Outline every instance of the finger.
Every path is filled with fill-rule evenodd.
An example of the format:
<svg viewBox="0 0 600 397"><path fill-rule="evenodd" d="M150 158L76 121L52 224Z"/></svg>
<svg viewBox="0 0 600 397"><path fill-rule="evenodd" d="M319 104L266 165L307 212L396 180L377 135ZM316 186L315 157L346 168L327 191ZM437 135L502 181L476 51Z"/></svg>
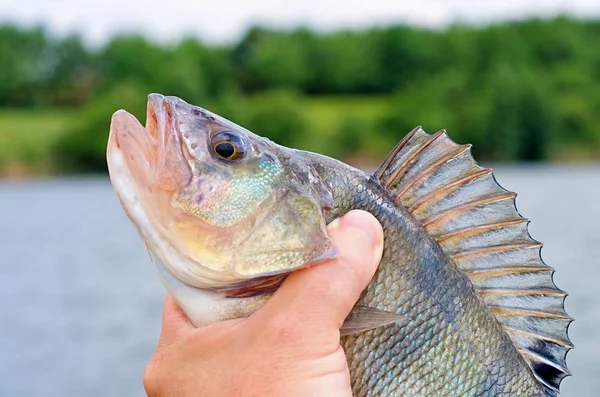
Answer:
<svg viewBox="0 0 600 397"><path fill-rule="evenodd" d="M268 321L283 313L286 322L315 330L315 328L338 330L374 274L382 255L383 245L383 233L380 223L370 214L363 211L351 211L342 218L331 223L328 227L328 232L340 253L338 258L316 266L298 271L290 275L274 295L256 315L262 317L261 321Z"/></svg>
<svg viewBox="0 0 600 397"><path fill-rule="evenodd" d="M195 329L185 314L175 300L171 294L167 294L163 308L161 336L160 335L159 344L167 344L172 340L183 334Z"/></svg>

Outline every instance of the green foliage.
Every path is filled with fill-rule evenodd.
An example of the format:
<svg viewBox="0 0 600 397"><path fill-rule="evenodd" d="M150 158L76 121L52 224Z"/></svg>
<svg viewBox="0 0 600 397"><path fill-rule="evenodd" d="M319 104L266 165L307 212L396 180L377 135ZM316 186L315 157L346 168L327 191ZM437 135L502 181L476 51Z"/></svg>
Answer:
<svg viewBox="0 0 600 397"><path fill-rule="evenodd" d="M154 92L177 96L208 108L257 133L283 144L345 158L369 158L376 162L411 129L420 124L431 132L445 127L456 142L473 144L473 151L479 160L512 161L600 157L600 46L594 45L600 37L600 20L552 19L533 19L481 27L453 26L441 31L401 25L366 30L319 33L303 28L287 31L254 27L232 46L208 46L192 37L170 45L160 45L137 35L117 36L100 48L90 49L76 36L53 38L40 28L25 29L7 25L0 27L0 107L23 107L29 109L66 107L79 110L69 129L53 137L61 142L41 147L52 148L52 153L41 157L30 138L13 144L23 156L0 151L0 164L4 167L19 158L55 159L64 171L105 170L104 152L110 116L118 107L143 113L147 93Z"/></svg>
<svg viewBox="0 0 600 397"><path fill-rule="evenodd" d="M134 85L121 85L104 94L81 111L69 130L56 142L53 152L55 153L54 161L58 168L64 171L81 173L85 172L102 171L107 169L105 156L111 116L116 111L115 104L119 103L119 107L126 109L140 120L144 120L147 100L145 93Z"/></svg>
<svg viewBox="0 0 600 397"><path fill-rule="evenodd" d="M13 26L0 26L0 105L34 105L38 99L38 95L43 86L45 74L47 73L43 60L44 52L50 45L44 31L40 29L21 30Z"/></svg>
<svg viewBox="0 0 600 397"><path fill-rule="evenodd" d="M297 87L304 88L311 74L310 69L309 54L311 35L303 30L288 33L276 32L256 27L251 29L238 45L233 50L232 59L234 68L240 87L249 92L253 92L270 88L277 86L282 87Z"/></svg>
<svg viewBox="0 0 600 397"><path fill-rule="evenodd" d="M309 132L312 136L305 138L299 147L303 149L313 151L340 158L359 156L371 158L378 162L396 142L389 142L384 139L378 128L377 121L385 112L389 96L338 96L327 97L312 97L304 100L301 107L306 115L310 125Z"/></svg>
<svg viewBox="0 0 600 397"><path fill-rule="evenodd" d="M99 65L104 86L110 88L116 85L124 83L142 85L151 89L158 89L160 85L161 79L166 72L166 70L170 70L172 65L167 64L166 49L152 43L141 36L118 36L105 45L99 56Z"/></svg>
<svg viewBox="0 0 600 397"><path fill-rule="evenodd" d="M223 97L215 103L208 106L211 110L231 120L255 133L268 138L279 144L292 147L303 147L303 140L309 133L309 122L303 109L300 95L294 91L282 89L273 89L251 96L246 97L230 94Z"/></svg>
<svg viewBox="0 0 600 397"><path fill-rule="evenodd" d="M256 133L269 138L276 142L288 146L297 146L302 144L302 138L307 133L308 124L304 113L301 108L300 97L296 93L284 90L274 90L264 92L255 96L246 99L246 115L240 119L240 123L250 130Z"/></svg>
<svg viewBox="0 0 600 397"><path fill-rule="evenodd" d="M5 109L0 112L0 174L9 174L16 171L18 175L22 173L50 174L56 171L52 163L52 152L55 144L70 127L74 111L59 109L33 111L25 109Z"/></svg>

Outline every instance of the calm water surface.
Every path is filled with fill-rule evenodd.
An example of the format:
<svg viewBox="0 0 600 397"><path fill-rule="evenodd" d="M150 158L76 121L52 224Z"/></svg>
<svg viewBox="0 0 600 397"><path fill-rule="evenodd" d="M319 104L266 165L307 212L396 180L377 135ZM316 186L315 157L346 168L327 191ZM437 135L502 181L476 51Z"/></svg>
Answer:
<svg viewBox="0 0 600 397"><path fill-rule="evenodd" d="M139 238L121 209L107 179L92 178L0 183L0 281L0 396L89 396L143 396L142 371L154 348L159 332L161 306L165 295ZM545 243L543 255L547 263L557 269L555 280L559 287L570 292L566 305L570 315L576 318L569 333L577 348L569 354L569 364L574 376L566 379L562 388L564 396L596 396L600 371L600 166L533 166L497 167L496 177L502 185L519 193L518 206L522 214L532 220L530 230L533 237Z"/></svg>

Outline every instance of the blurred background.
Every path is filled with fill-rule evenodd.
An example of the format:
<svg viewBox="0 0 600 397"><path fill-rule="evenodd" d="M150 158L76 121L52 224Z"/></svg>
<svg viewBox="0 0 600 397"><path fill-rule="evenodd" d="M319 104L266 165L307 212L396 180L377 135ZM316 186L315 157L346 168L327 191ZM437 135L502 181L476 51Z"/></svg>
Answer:
<svg viewBox="0 0 600 397"><path fill-rule="evenodd" d="M123 107L144 120L148 92L179 96L285 145L323 153L372 170L406 133L419 124L431 133L444 127L458 143L472 143L477 160L494 166L500 184L518 193L520 213L532 220L531 236L546 243L543 253L547 263L556 268L556 285L572 293L565 306L576 321L570 328L576 348L568 357L573 376L563 381L564 396L594 396L600 365L597 331L600 326L599 270L600 238L597 225L600 220L600 6L597 1L423 1L419 2L332 0L293 2L266 0L260 4L231 0L204 4L188 1L150 2L106 0L27 0L0 3L0 231L2 249L0 303L0 396L143 396L141 374L158 338L163 291L139 238L118 204L106 174L105 150L111 113Z"/></svg>

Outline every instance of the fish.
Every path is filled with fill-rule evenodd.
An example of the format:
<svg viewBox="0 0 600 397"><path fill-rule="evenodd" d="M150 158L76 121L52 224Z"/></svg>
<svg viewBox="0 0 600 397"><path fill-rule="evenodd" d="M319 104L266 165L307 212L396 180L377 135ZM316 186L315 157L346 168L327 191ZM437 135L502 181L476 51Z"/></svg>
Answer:
<svg viewBox="0 0 600 397"><path fill-rule="evenodd" d="M499 186L491 170L478 165L471 154L471 146L455 144L444 130L429 135L419 126L406 135L373 173L367 173L330 157L281 146L207 110L173 96L149 94L145 126L123 109L112 116L107 152L110 179L123 208L140 235L152 257L161 280L195 326L248 316L258 310L291 272L335 258L338 254L325 228L328 223L354 209L369 211L384 227L384 248L381 263L341 330L341 344L346 353L354 396L557 396L562 379L570 375L565 356L573 346L567 332L572 319L564 309L565 292L557 288L553 280L554 269L542 262L541 244L528 234L528 221L516 210L515 194Z"/></svg>

